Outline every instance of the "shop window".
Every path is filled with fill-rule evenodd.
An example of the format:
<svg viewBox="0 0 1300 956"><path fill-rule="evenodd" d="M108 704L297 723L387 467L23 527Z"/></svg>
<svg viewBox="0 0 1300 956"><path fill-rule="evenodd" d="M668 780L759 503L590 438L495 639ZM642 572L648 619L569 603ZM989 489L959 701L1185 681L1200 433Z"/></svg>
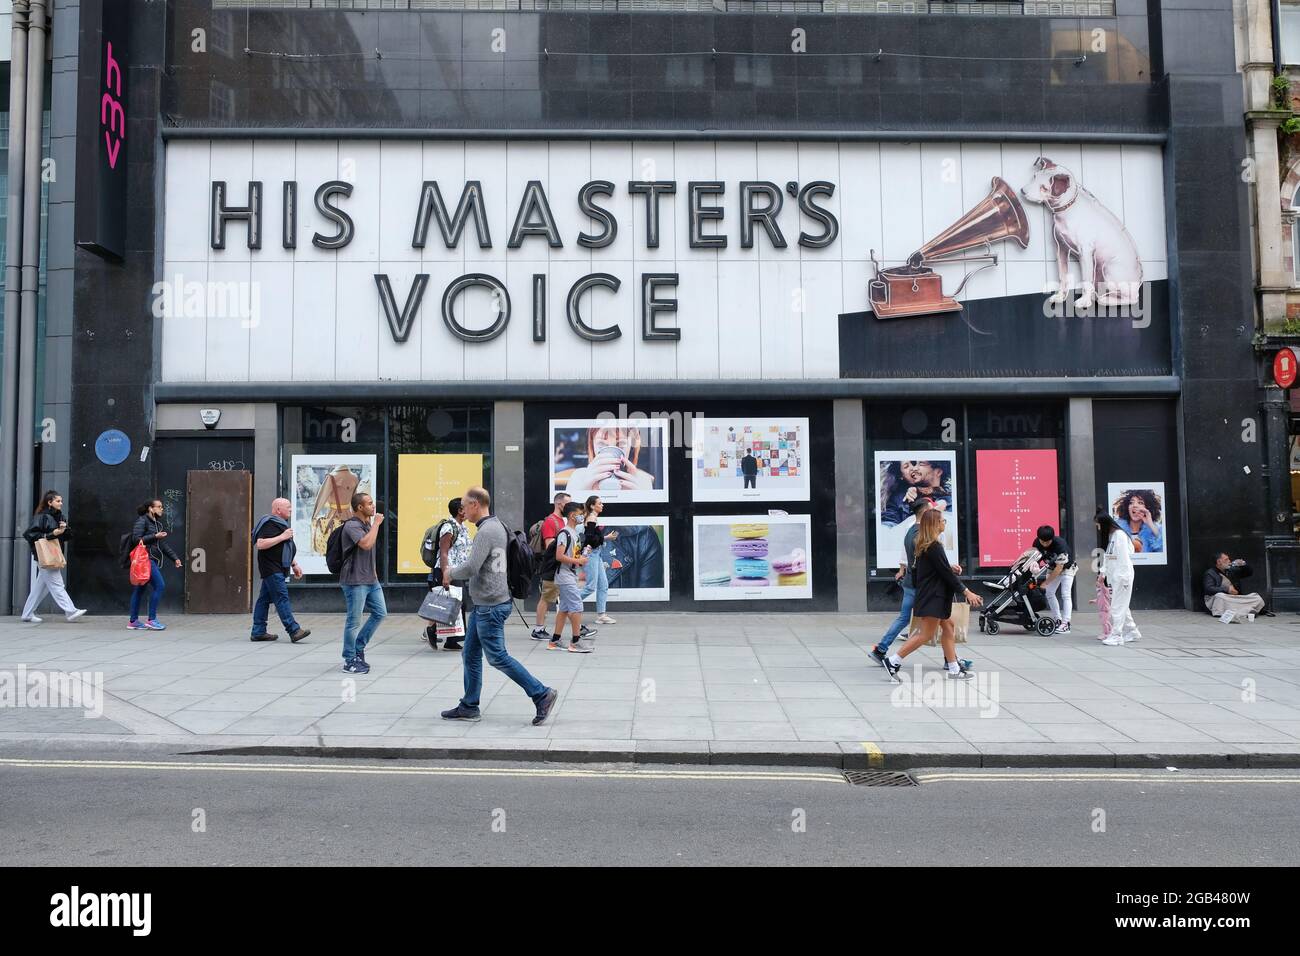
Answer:
<svg viewBox="0 0 1300 956"><path fill-rule="evenodd" d="M1286 64L1300 64L1300 3L1294 3L1282 2L1280 6L1280 49L1282 62Z"/></svg>
<svg viewBox="0 0 1300 956"><path fill-rule="evenodd" d="M1048 523L1060 530L1066 517L1064 406L1055 402L1015 404L915 403L866 406L866 434L868 489L874 512L869 528L872 576L877 579L896 570L901 537L913 520L909 515L913 501L922 496L947 512L951 538L948 555L974 573L1005 569L1029 544L1038 525Z"/></svg>
<svg viewBox="0 0 1300 956"><path fill-rule="evenodd" d="M419 559L420 534L447 513L447 501L478 482L491 489L491 405L397 405L393 406L293 406L282 409L281 487L293 506L293 523L301 567L319 583L329 581L324 559L325 543L331 531L351 514L350 499L354 492L370 493L385 521L380 535L377 568L381 583L420 583L428 571Z"/></svg>

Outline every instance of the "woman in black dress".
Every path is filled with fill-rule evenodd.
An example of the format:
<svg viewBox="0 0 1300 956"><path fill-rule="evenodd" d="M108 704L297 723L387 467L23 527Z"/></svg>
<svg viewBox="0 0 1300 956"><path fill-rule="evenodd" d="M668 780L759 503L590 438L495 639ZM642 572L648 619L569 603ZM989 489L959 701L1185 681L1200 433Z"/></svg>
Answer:
<svg viewBox="0 0 1300 956"><path fill-rule="evenodd" d="M962 668L956 657L954 628L941 626L951 615L954 596L962 591L973 608L983 603L978 595L964 586L947 559L940 539L946 526L944 512L929 508L921 515L916 542L913 574L916 593L913 614L919 629L899 651L883 659L882 665L892 680L901 668L902 659L933 638L937 630L941 630L940 639L948 677L952 679L969 679L974 675Z"/></svg>

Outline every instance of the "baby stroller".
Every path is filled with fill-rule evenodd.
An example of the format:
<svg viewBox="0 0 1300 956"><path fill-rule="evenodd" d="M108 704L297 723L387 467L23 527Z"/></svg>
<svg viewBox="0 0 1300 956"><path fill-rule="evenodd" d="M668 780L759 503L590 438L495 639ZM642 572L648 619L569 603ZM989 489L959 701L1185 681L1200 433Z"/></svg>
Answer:
<svg viewBox="0 0 1300 956"><path fill-rule="evenodd" d="M1046 612L1046 603L1041 587L1050 570L1043 562L1040 550L1030 547L1014 562L1007 574L996 583L984 583L997 594L987 599L979 615L979 626L982 633L998 634L1001 622L1020 625L1027 631L1034 631L1043 636L1050 636L1055 632L1056 622Z"/></svg>

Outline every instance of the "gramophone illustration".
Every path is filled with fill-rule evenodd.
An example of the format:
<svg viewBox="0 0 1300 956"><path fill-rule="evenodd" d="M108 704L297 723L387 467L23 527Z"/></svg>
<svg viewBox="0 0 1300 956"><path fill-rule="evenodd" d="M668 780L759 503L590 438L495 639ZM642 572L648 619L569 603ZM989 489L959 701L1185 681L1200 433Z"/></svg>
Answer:
<svg viewBox="0 0 1300 956"><path fill-rule="evenodd" d="M955 298L975 274L998 263L998 255L992 251L992 243L1009 238L1027 249L1029 232L1028 220L1014 190L1001 177L993 177L989 195L954 224L912 254L906 265L882 269L871 249L871 258L876 277L869 282L868 293L870 307L879 319L922 315L963 310ZM941 277L928 266L940 263L978 261L986 263L967 275L950 296L944 294ZM985 250L982 254L961 257L957 254L981 247Z"/></svg>

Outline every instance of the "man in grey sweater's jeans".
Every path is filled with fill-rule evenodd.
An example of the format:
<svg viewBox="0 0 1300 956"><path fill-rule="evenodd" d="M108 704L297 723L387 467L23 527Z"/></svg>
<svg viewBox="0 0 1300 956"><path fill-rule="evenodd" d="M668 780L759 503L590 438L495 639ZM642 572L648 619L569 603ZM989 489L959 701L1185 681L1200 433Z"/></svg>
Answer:
<svg viewBox="0 0 1300 956"><path fill-rule="evenodd" d="M503 627L514 606L508 589L506 569L507 534L504 524L490 513L490 495L484 488L475 487L468 490L462 500L466 520L475 522L478 530L469 556L465 562L452 568L444 580L468 580L473 607L469 616L463 648L464 694L457 706L441 713L442 719L478 721L481 715L479 706L482 683L482 657L486 656L489 663L519 685L536 704L535 726L543 723L554 707L559 692L542 684L507 652Z"/></svg>

